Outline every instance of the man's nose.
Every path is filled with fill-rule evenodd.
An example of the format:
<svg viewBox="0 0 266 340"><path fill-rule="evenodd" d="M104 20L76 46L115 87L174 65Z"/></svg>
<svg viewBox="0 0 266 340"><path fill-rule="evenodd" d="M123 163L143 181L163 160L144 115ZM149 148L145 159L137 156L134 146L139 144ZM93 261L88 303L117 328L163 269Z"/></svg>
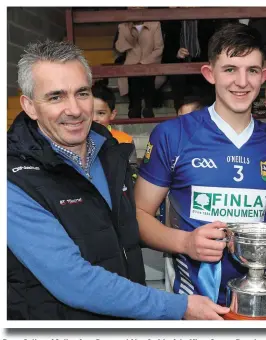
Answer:
<svg viewBox="0 0 266 340"><path fill-rule="evenodd" d="M80 115L82 112L81 108L77 99L75 98L69 98L66 110L65 111L66 114L69 115L76 116L80 116Z"/></svg>
<svg viewBox="0 0 266 340"><path fill-rule="evenodd" d="M248 82L248 77L247 73L243 70L239 71L236 75L235 84L240 87L243 88L245 88L247 86Z"/></svg>

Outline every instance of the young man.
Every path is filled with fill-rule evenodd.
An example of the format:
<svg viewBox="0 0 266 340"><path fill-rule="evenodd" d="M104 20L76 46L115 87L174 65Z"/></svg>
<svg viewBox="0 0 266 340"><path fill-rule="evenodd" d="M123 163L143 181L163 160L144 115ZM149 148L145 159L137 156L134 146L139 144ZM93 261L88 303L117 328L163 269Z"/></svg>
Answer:
<svg viewBox="0 0 266 340"><path fill-rule="evenodd" d="M106 126L113 136L113 137L117 139L119 143L133 143L133 137L126 133L122 131L116 130L111 127L110 122L116 117L117 111L115 107L116 100L114 94L111 89L110 89L104 84L100 80L92 86L93 102L93 108L94 112L93 121Z"/></svg>
<svg viewBox="0 0 266 340"><path fill-rule="evenodd" d="M143 261L139 244L139 233L136 218L128 160L133 146L129 144L118 144L105 127L93 122L93 98L91 92L92 77L90 69L80 50L68 42L55 42L47 41L29 45L18 64L18 82L22 91L21 102L24 112L20 113L8 131L8 224L7 235L8 253L7 258L8 280L8 319L33 320L78 320L123 318L142 319L222 319L219 315L228 312L228 308L224 308L215 304L209 299L199 296L189 297L182 295L176 295L146 287Z"/></svg>
<svg viewBox="0 0 266 340"><path fill-rule="evenodd" d="M160 124L152 132L140 171L135 190L137 213L141 237L148 246L173 254L166 260L166 275L170 280L169 284L175 293L196 294L204 295L221 304L225 304L226 285L229 279L242 276L246 269L235 261L225 248L226 244L223 240L225 233L222 229L230 222L246 222L263 221L266 207L266 179L265 175L266 153L266 124L252 119L251 106L265 80L264 57L260 36L257 31L243 24L230 24L217 31L209 42L209 64L202 67L202 74L210 83L215 85L216 101L212 106ZM169 191L170 205L170 223L172 228L168 228L157 221L153 216Z"/></svg>

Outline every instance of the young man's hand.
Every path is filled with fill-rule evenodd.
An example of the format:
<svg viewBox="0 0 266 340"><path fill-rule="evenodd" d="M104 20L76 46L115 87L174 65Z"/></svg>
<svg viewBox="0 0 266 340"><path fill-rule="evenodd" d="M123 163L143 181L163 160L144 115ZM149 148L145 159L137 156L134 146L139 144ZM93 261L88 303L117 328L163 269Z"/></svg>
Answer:
<svg viewBox="0 0 266 340"><path fill-rule="evenodd" d="M223 320L223 318L219 315L223 315L229 312L231 310L227 307L223 307L212 302L208 297L196 295L192 295L188 296L188 304L187 309L184 315L184 319L189 320Z"/></svg>
<svg viewBox="0 0 266 340"><path fill-rule="evenodd" d="M200 227L199 227L192 232L188 232L185 239L185 253L190 257L195 260L206 262L216 262L220 260L223 254L223 251L226 246L226 242L223 240L226 236L223 230L228 226L224 223L220 222L213 222Z"/></svg>

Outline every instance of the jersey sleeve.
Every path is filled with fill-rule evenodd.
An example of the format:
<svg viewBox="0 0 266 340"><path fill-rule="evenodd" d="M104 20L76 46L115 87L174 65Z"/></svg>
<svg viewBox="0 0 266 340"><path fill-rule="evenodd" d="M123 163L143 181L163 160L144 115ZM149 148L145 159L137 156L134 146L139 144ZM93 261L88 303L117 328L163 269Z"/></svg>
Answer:
<svg viewBox="0 0 266 340"><path fill-rule="evenodd" d="M178 136L179 124L176 124L176 120L172 120L161 124L157 125L152 132L147 145L145 154L141 164L140 169L139 175L146 180L153 184L163 187L169 187L171 183L172 177L172 173L171 169L174 163L177 156L178 150ZM175 131L172 131L173 127Z"/></svg>

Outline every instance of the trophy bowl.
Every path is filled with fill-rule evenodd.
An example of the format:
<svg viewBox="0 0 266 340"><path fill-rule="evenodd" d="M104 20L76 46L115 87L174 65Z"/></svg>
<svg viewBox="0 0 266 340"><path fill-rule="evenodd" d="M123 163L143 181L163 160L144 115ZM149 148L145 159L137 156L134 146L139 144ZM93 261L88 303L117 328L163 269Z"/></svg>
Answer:
<svg viewBox="0 0 266 340"><path fill-rule="evenodd" d="M259 222L257 223L242 223L228 224L227 237L227 246L233 257L235 259L243 265L249 268L248 274L243 277L230 280L227 285L226 300L226 305L230 307L232 313L249 317L266 317L266 282L265 278L266 258L266 223Z"/></svg>
<svg viewBox="0 0 266 340"><path fill-rule="evenodd" d="M233 257L237 260L243 265L250 268L259 269L264 269L266 266L266 223L241 223L237 224L228 224L228 237L227 239L228 243L228 247Z"/></svg>

